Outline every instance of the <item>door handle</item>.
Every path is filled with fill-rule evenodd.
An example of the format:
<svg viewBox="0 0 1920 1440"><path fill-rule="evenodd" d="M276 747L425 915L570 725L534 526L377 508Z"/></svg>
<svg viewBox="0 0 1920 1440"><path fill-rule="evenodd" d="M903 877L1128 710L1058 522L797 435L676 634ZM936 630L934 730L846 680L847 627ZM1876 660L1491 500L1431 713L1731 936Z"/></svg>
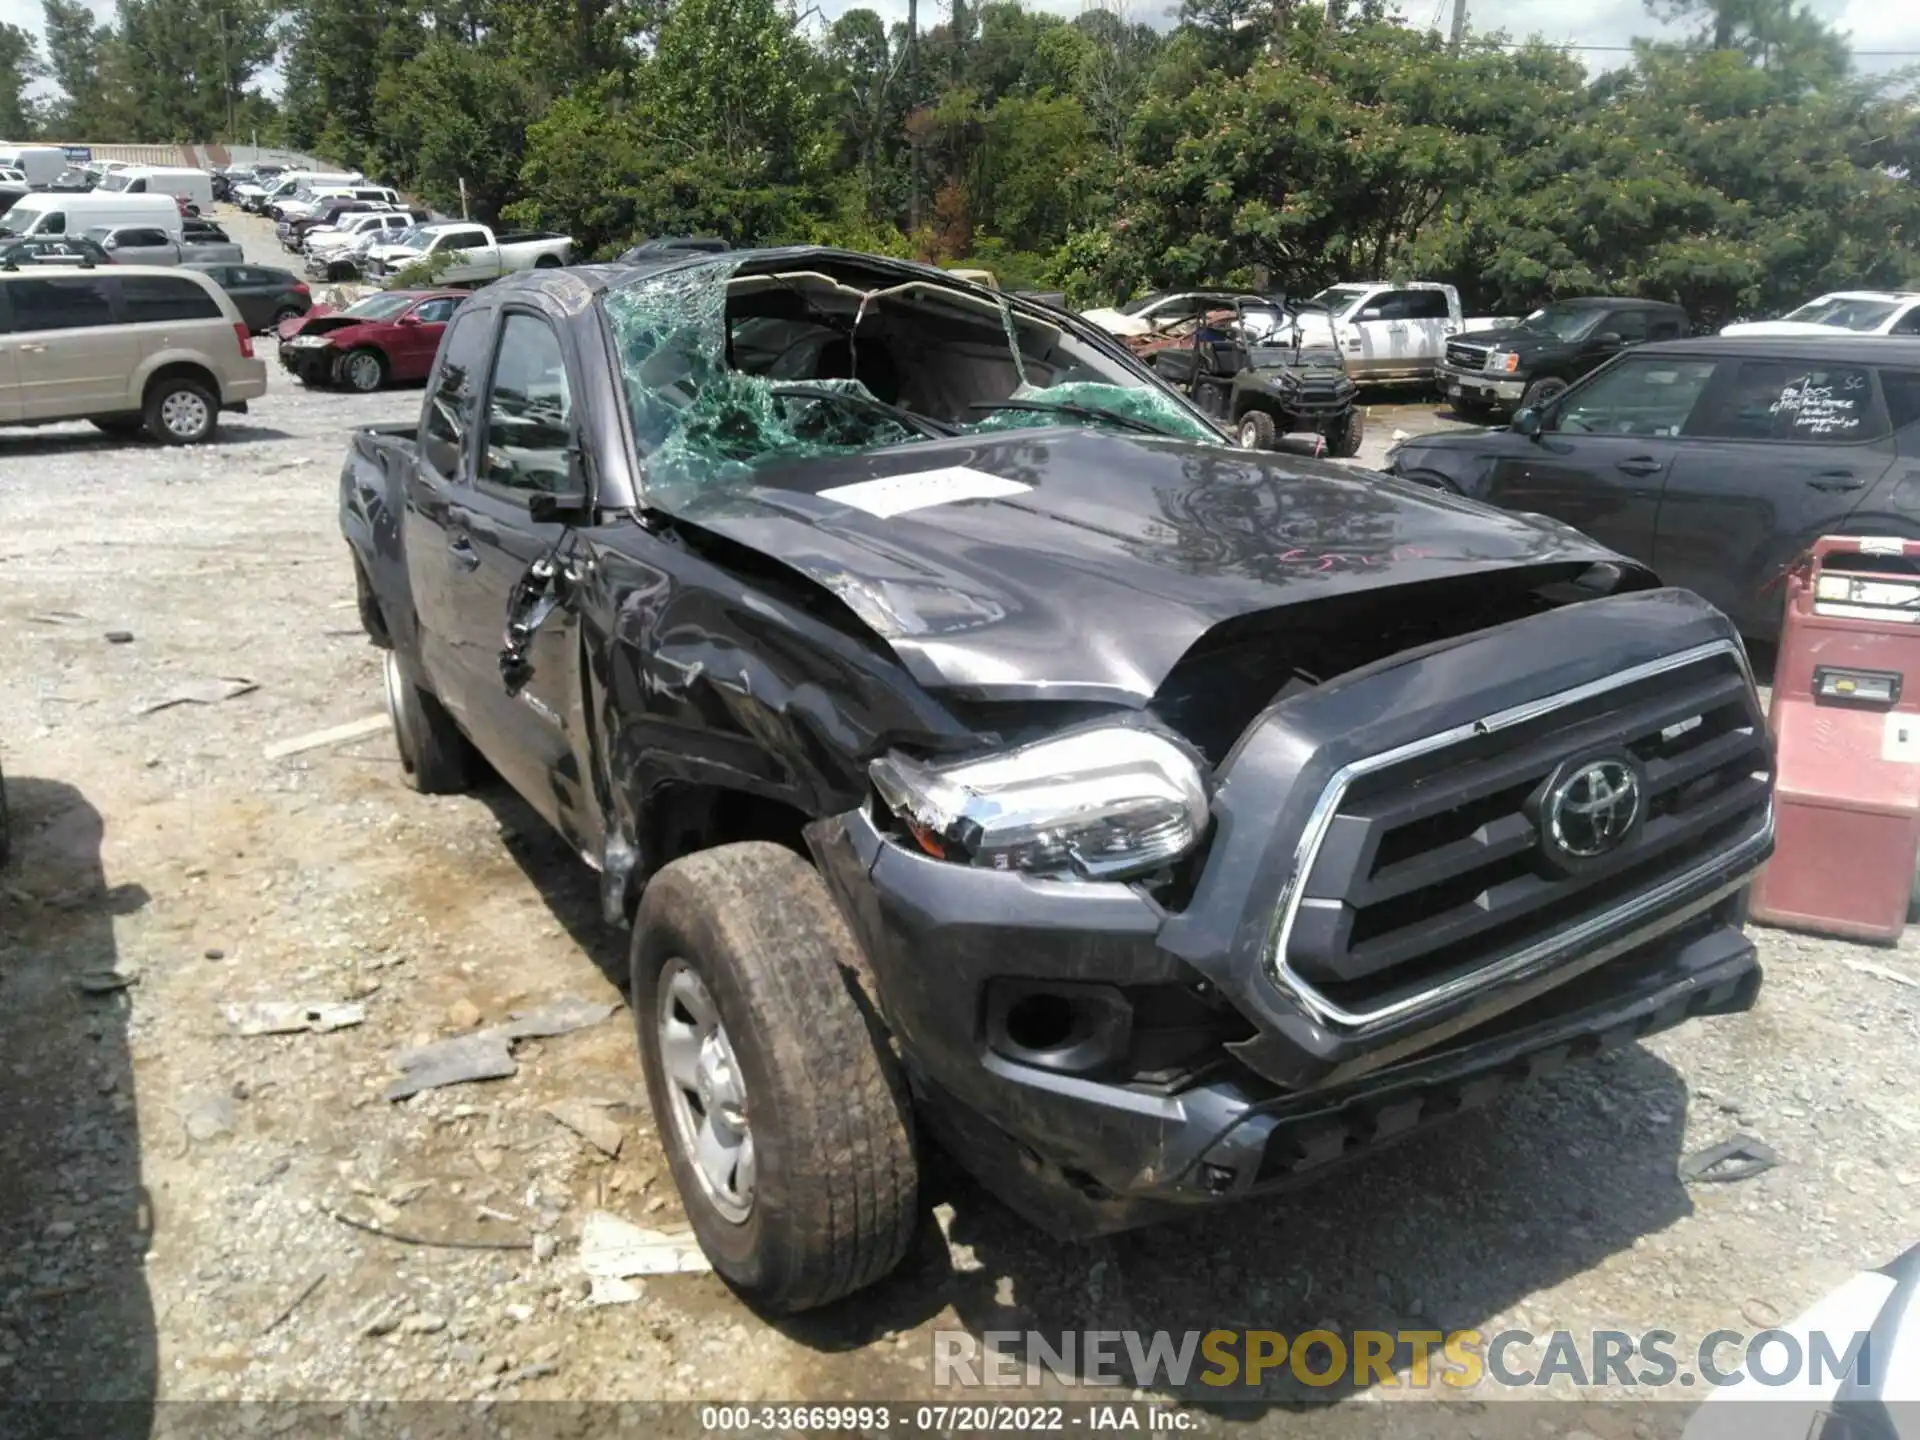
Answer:
<svg viewBox="0 0 1920 1440"><path fill-rule="evenodd" d="M463 569L470 571L477 569L481 562L481 557L469 538L463 534L455 536L449 540L448 549L456 564Z"/></svg>
<svg viewBox="0 0 1920 1440"><path fill-rule="evenodd" d="M1817 474L1807 482L1810 488L1830 493L1848 492L1864 488L1865 482L1855 478L1852 471L1836 470Z"/></svg>
<svg viewBox="0 0 1920 1440"><path fill-rule="evenodd" d="M1617 469L1627 474L1644 477L1659 473L1664 467L1664 462L1648 456L1629 458L1618 463Z"/></svg>

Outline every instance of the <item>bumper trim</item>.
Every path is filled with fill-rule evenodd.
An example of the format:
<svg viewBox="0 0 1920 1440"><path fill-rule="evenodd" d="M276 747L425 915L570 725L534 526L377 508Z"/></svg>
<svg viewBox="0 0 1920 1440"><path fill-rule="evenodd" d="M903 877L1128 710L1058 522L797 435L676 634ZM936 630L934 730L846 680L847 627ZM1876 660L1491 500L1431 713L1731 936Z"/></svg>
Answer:
<svg viewBox="0 0 1920 1440"><path fill-rule="evenodd" d="M1524 974L1552 956L1573 952L1672 904L1733 863L1764 860L1773 841L1774 811L1770 800L1762 824L1732 847L1650 891L1488 965L1401 1000L1366 1011L1347 1011L1290 968L1285 953L1311 871L1349 786L1364 775L1478 736L1518 725L1632 684L1720 656L1733 655L1751 685L1751 673L1746 658L1734 641L1722 640L1701 645L1353 762L1336 771L1309 814L1266 946L1263 966L1274 985L1323 1026L1360 1035L1430 1011L1500 981Z"/></svg>

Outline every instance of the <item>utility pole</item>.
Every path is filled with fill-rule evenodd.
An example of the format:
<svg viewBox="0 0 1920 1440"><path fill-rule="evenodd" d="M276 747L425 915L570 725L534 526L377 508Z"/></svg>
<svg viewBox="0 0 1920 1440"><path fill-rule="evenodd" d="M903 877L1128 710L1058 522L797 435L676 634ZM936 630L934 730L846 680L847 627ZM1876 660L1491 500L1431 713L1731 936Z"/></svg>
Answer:
<svg viewBox="0 0 1920 1440"><path fill-rule="evenodd" d="M1450 42L1451 48L1457 52L1465 39L1467 16L1467 0L1454 0Z"/></svg>
<svg viewBox="0 0 1920 1440"><path fill-rule="evenodd" d="M227 117L227 138L230 144L235 137L235 118L232 76L229 54L225 7L223 4L217 16L221 43L221 82L226 101Z"/></svg>

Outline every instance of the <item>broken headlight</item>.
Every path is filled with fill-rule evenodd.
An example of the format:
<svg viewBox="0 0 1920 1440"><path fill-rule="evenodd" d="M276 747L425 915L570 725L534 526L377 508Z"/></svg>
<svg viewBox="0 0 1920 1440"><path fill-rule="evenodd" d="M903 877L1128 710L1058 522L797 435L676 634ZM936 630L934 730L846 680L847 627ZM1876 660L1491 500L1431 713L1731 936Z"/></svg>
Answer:
<svg viewBox="0 0 1920 1440"><path fill-rule="evenodd" d="M1175 740L1144 729L1106 726L1045 739L989 757L935 764L891 753L873 762L869 773L878 793L929 855L981 867L1113 881L1158 869L1193 849L1205 832L1210 811L1206 785L1199 762Z"/></svg>

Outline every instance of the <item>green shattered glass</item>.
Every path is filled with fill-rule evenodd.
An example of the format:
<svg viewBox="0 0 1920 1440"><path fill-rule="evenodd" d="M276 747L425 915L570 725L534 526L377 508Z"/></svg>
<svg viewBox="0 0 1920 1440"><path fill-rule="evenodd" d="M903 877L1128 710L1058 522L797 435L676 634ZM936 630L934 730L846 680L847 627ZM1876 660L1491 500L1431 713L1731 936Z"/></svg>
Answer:
<svg viewBox="0 0 1920 1440"><path fill-rule="evenodd" d="M807 388L849 395L856 404L774 393L796 382L741 373L728 367L727 288L742 264L735 256L653 274L606 294L604 303L619 354L619 368L639 448L646 459L648 486L664 493L743 481L769 463L858 453L930 438L875 409L879 400L857 379L804 379ZM999 307L1020 383L1007 399L1083 407L1142 422L1174 438L1222 445L1221 435L1156 388L1081 381L1039 387L1026 382L1027 366L1009 305ZM995 411L951 428L960 436L1065 424L1099 425L1095 417L1034 410Z"/></svg>

